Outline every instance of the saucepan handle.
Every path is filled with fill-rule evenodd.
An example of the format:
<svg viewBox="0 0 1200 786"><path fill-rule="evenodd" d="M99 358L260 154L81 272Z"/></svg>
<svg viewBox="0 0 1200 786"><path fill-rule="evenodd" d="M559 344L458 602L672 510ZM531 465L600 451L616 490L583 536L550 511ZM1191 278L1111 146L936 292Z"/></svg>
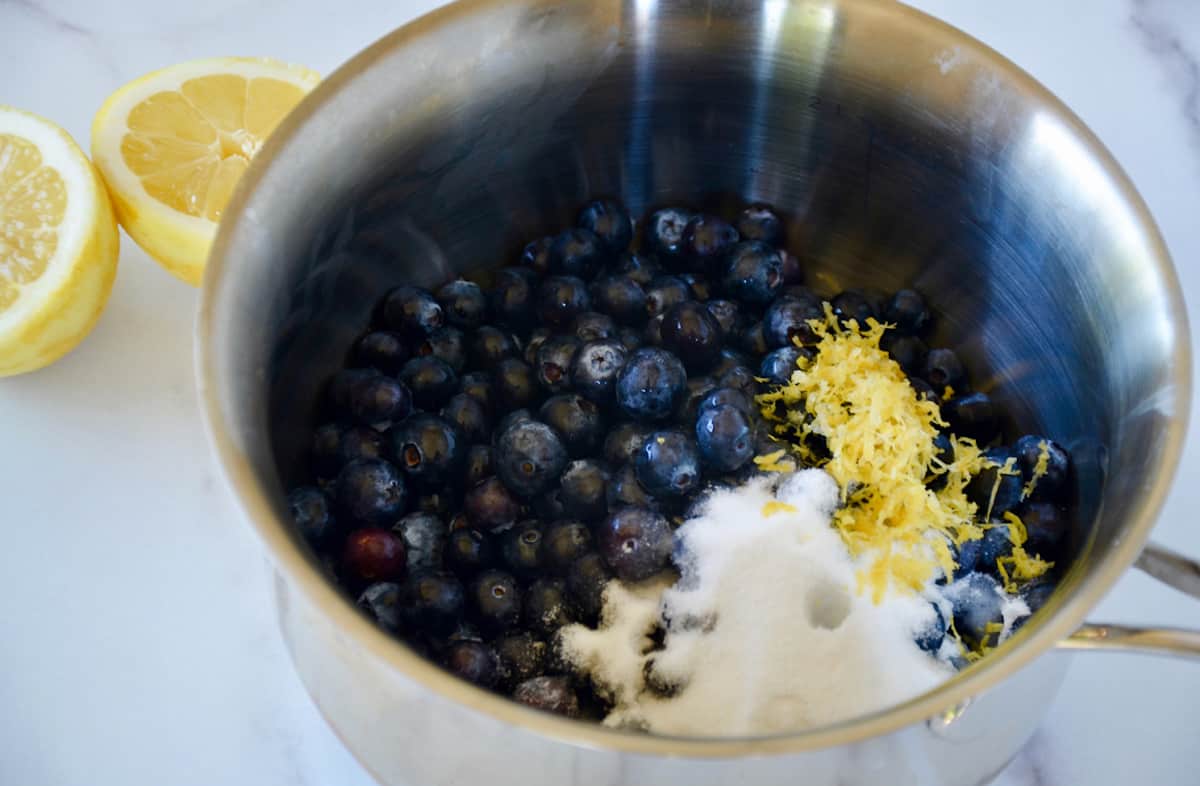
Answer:
<svg viewBox="0 0 1200 786"><path fill-rule="evenodd" d="M1154 628L1092 623L1081 626L1073 635L1057 645L1064 649L1103 651L1121 651L1170 656L1200 660L1200 631L1175 628ZM1147 545L1135 563L1136 567L1156 579L1196 599L1200 599L1200 562L1189 559L1161 546L1152 543Z"/></svg>

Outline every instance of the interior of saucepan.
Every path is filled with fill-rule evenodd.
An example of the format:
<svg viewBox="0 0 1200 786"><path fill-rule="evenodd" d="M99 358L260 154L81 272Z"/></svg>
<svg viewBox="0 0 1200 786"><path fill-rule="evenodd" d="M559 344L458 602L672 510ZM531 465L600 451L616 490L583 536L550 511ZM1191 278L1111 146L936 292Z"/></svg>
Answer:
<svg viewBox="0 0 1200 786"><path fill-rule="evenodd" d="M1124 181L1079 125L1028 79L986 50L929 19L856 5L852 15L828 3L736 2L704 6L640 1L553 5L495 3L421 24L352 63L305 104L270 148L225 237L224 271L212 280L212 342L237 347L216 352L215 374L240 380L216 383L233 435L269 498L299 479L321 384L364 328L379 294L400 283L436 285L458 272L476 275L513 262L526 239L567 227L580 203L596 195L618 196L635 215L671 202L719 211L751 200L773 204L788 220L788 248L802 260L809 284L827 296L847 287L918 288L939 314L937 342L959 349L978 388L989 391L1013 420L1009 433L1048 433L1071 449L1080 497L1074 550L1087 565L1105 559L1132 518L1144 517L1147 494L1172 449L1168 432L1178 397L1180 309L1161 245ZM1077 568L1064 579L1067 595L1085 571Z"/></svg>

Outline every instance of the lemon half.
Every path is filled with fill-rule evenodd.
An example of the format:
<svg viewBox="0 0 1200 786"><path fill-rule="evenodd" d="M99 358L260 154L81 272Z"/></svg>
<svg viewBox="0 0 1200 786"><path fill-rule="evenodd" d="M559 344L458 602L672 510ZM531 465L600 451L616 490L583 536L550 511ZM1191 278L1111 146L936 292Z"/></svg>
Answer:
<svg viewBox="0 0 1200 786"><path fill-rule="evenodd" d="M199 284L219 218L240 177L271 131L320 79L308 69L264 58L214 58L187 62L156 71L126 85L107 99L97 114L92 125L92 157L110 189L119 222L138 245L176 276L194 285Z"/></svg>
<svg viewBox="0 0 1200 786"><path fill-rule="evenodd" d="M104 185L83 152L63 129L40 117L0 105L0 376L19 374L49 365L75 347L91 330L107 302L115 276L119 250L116 223Z"/></svg>

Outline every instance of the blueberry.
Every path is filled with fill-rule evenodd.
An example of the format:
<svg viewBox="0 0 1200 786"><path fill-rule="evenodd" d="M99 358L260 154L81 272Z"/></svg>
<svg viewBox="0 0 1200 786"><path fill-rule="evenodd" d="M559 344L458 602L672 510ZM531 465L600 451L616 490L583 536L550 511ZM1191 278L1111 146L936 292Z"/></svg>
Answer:
<svg viewBox="0 0 1200 786"><path fill-rule="evenodd" d="M615 339L609 338L589 341L580 347L575 355L571 368L570 383L579 394L600 405L607 405L614 401L616 381L626 362L628 353L624 345Z"/></svg>
<svg viewBox="0 0 1200 786"><path fill-rule="evenodd" d="M733 472L740 468L754 456L754 440L749 418L737 407L725 403L702 411L695 425L696 439L700 457L704 464L718 472Z"/></svg>
<svg viewBox="0 0 1200 786"><path fill-rule="evenodd" d="M445 318L441 307L431 293L421 288L410 286L401 286L392 290L384 297L381 307L381 317L385 326L409 338L419 338L427 335L444 324Z"/></svg>
<svg viewBox="0 0 1200 786"><path fill-rule="evenodd" d="M479 482L494 474L494 451L490 445L482 444L474 444L468 448L464 464L464 486L469 489Z"/></svg>
<svg viewBox="0 0 1200 786"><path fill-rule="evenodd" d="M997 636L986 632L989 625L1003 622L1002 611L1004 597L995 579L983 573L971 573L956 581L947 588L945 595L952 603L955 628L966 643L976 648L988 638L993 645Z"/></svg>
<svg viewBox="0 0 1200 786"><path fill-rule="evenodd" d="M654 421L669 419L678 406L685 389L686 373L682 362L672 354L659 348L644 348L633 352L618 376L616 384L616 399L619 408L630 418Z"/></svg>
<svg viewBox="0 0 1200 786"><path fill-rule="evenodd" d="M393 582L376 582L366 587L357 599L356 605L365 611L368 615L380 628L393 633L397 632L401 625L401 586Z"/></svg>
<svg viewBox="0 0 1200 786"><path fill-rule="evenodd" d="M654 317L667 312L673 306L692 298L690 288L679 276L661 276L654 279L646 288L646 312L649 317Z"/></svg>
<svg viewBox="0 0 1200 786"><path fill-rule="evenodd" d="M775 349L763 358L759 371L759 375L767 379L770 383L782 385L789 382L793 373L797 370L800 359L805 356L805 348L792 346Z"/></svg>
<svg viewBox="0 0 1200 786"><path fill-rule="evenodd" d="M463 585L454 575L443 572L425 571L411 575L403 585L401 595L403 614L406 623L413 628L445 636L455 629L463 615L466 603Z"/></svg>
<svg viewBox="0 0 1200 786"><path fill-rule="evenodd" d="M597 536L598 550L617 577L624 581L641 581L649 578L667 566L673 550L673 533L665 517L647 508L628 507L617 511L598 527Z"/></svg>
<svg viewBox="0 0 1200 786"><path fill-rule="evenodd" d="M615 337L617 330L615 322L607 315L596 312L586 312L576 317L573 330L576 337L582 342L587 342Z"/></svg>
<svg viewBox="0 0 1200 786"><path fill-rule="evenodd" d="M705 307L721 328L722 336L727 339L736 336L740 315L740 311L737 303L731 300L719 299L711 299L705 303Z"/></svg>
<svg viewBox="0 0 1200 786"><path fill-rule="evenodd" d="M604 265L609 252L595 232L582 228L573 228L565 231L556 236L551 247L551 268L553 272L585 279L593 278Z"/></svg>
<svg viewBox="0 0 1200 786"><path fill-rule="evenodd" d="M608 474L604 467L592 459L579 459L568 464L561 476L559 494L565 515L589 522L602 518L607 513L607 496Z"/></svg>
<svg viewBox="0 0 1200 786"><path fill-rule="evenodd" d="M653 429L643 424L628 421L618 425L607 433L603 447L603 458L613 466L619 466L633 460L640 450L645 439Z"/></svg>
<svg viewBox="0 0 1200 786"><path fill-rule="evenodd" d="M519 331L526 330L536 322L536 302L537 276L532 270L524 268L504 268L496 272L490 294L490 303L492 314L497 323Z"/></svg>
<svg viewBox="0 0 1200 786"><path fill-rule="evenodd" d="M453 396L442 409L440 414L443 419L457 428L464 438L469 442L477 442L487 439L490 434L488 419L485 409L476 399L462 393Z"/></svg>
<svg viewBox="0 0 1200 786"><path fill-rule="evenodd" d="M574 276L551 276L543 281L537 292L537 313L544 324L553 329L561 331L568 329L579 314L591 310L591 302L586 285L581 278Z"/></svg>
<svg viewBox="0 0 1200 786"><path fill-rule="evenodd" d="M888 331L881 340L880 345L901 368L907 374L918 374L924 367L928 348L922 340L915 336L896 333Z"/></svg>
<svg viewBox="0 0 1200 786"><path fill-rule="evenodd" d="M643 345L642 333L632 328L623 327L618 330L618 339L627 352L632 352L639 348Z"/></svg>
<svg viewBox="0 0 1200 786"><path fill-rule="evenodd" d="M524 498L531 498L551 487L558 479L567 462L567 451L560 437L550 426L535 420L516 422L498 435L496 446L496 461L498 475L512 491Z"/></svg>
<svg viewBox="0 0 1200 786"><path fill-rule="evenodd" d="M293 489L287 496L290 516L294 525L307 542L317 546L327 544L331 541L337 530L331 502L324 492L315 487L307 486Z"/></svg>
<svg viewBox="0 0 1200 786"><path fill-rule="evenodd" d="M448 534L445 553L445 564L461 576L468 577L497 564L499 558L493 540L483 532L470 528L456 529Z"/></svg>
<svg viewBox="0 0 1200 786"><path fill-rule="evenodd" d="M527 633L520 633L502 637L493 644L498 660L498 681L501 686L510 689L525 681L541 675L547 658L547 644Z"/></svg>
<svg viewBox="0 0 1200 786"><path fill-rule="evenodd" d="M468 588L468 606L474 618L483 629L490 634L501 633L515 626L520 617L521 605L521 594L516 579L510 574L497 570L485 570L477 575Z"/></svg>
<svg viewBox="0 0 1200 786"><path fill-rule="evenodd" d="M499 436L517 423L531 421L534 419L532 413L526 408L521 408L512 411L503 416L496 426L493 432L493 449L499 440ZM495 459L495 452L493 456Z"/></svg>
<svg viewBox="0 0 1200 786"><path fill-rule="evenodd" d="M527 364L536 369L537 365L537 354L546 341L554 337L555 333L548 328L540 327L533 330L523 345L521 357Z"/></svg>
<svg viewBox="0 0 1200 786"><path fill-rule="evenodd" d="M943 388L947 386L958 388L965 379L965 370L958 356L953 350L944 348L931 349L926 357L924 378L940 393Z"/></svg>
<svg viewBox="0 0 1200 786"><path fill-rule="evenodd" d="M404 544L407 557L407 569L410 574L424 570L433 570L441 567L447 535L446 526L438 516L430 513L416 512L402 517L392 526L392 531L400 537Z"/></svg>
<svg viewBox="0 0 1200 786"><path fill-rule="evenodd" d="M662 346L680 358L688 370L702 372L712 367L721 348L723 333L719 324L704 305L695 301L686 301L675 305L666 311L661 329Z"/></svg>
<svg viewBox="0 0 1200 786"><path fill-rule="evenodd" d="M567 572L566 578L567 590L579 611L581 620L592 625L599 619L603 604L603 591L613 576L601 555L593 551L589 551L574 561Z"/></svg>
<svg viewBox="0 0 1200 786"><path fill-rule="evenodd" d="M989 396L981 391L958 396L944 403L942 408L945 418L949 423L953 432L959 436L971 437L981 444L986 444L999 434L995 408Z"/></svg>
<svg viewBox="0 0 1200 786"><path fill-rule="evenodd" d="M457 374L452 367L443 360L435 356L414 357L406 363L400 374L401 379L411 392L413 403L419 408L431 411L435 411L451 396L456 392L458 384Z"/></svg>
<svg viewBox="0 0 1200 786"><path fill-rule="evenodd" d="M595 403L575 393L566 393L553 396L546 400L539 411L539 419L557 431L570 457L577 458L595 453L603 438L603 422L599 408Z"/></svg>
<svg viewBox="0 0 1200 786"><path fill-rule="evenodd" d="M966 495L971 502L975 503L981 516L986 513L995 487L995 497L991 509L991 517L998 518L1005 512L1013 509L1019 504L1023 485L1020 473L1014 466L1013 471L1017 474L1001 474L999 470L1013 454L1007 447L997 447L986 450L983 455L991 464L972 478L966 488Z"/></svg>
<svg viewBox="0 0 1200 786"><path fill-rule="evenodd" d="M456 428L440 417L424 413L416 413L387 432L391 456L408 478L427 488L435 488L459 476L467 445L462 435Z"/></svg>
<svg viewBox="0 0 1200 786"><path fill-rule="evenodd" d="M498 407L502 410L509 410L534 406L542 396L533 370L529 365L517 358L504 358L496 367L493 384L493 389Z"/></svg>
<svg viewBox="0 0 1200 786"><path fill-rule="evenodd" d="M954 461L955 453L954 446L949 436L942 432L938 432L934 437L933 444L936 451L935 456L936 461L942 465L949 465ZM948 478L944 472L936 474L928 470L924 484L935 491L944 488Z"/></svg>
<svg viewBox="0 0 1200 786"><path fill-rule="evenodd" d="M501 535L500 546L501 559L506 567L520 578L531 579L541 575L543 570L541 545L543 537L540 521L528 520L518 524Z"/></svg>
<svg viewBox="0 0 1200 786"><path fill-rule="evenodd" d="M771 302L782 285L782 261L778 251L765 243L756 241L738 243L731 251L724 265L722 283L727 295L753 305L763 306Z"/></svg>
<svg viewBox="0 0 1200 786"><path fill-rule="evenodd" d="M755 395L758 389L757 372L745 366L735 366L717 377L717 384L722 387L729 387L741 390L751 395Z"/></svg>
<svg viewBox="0 0 1200 786"><path fill-rule="evenodd" d="M577 221L577 226L593 232L603 247L610 253L617 253L625 250L632 240L633 224L629 214L621 204L613 200L602 199L590 202L581 209Z"/></svg>
<svg viewBox="0 0 1200 786"><path fill-rule="evenodd" d="M922 295L917 291L910 289L903 289L896 292L887 303L883 315L885 321L895 326L896 331L902 334L913 335L921 334L927 327L931 318L930 312Z"/></svg>
<svg viewBox="0 0 1200 786"><path fill-rule="evenodd" d="M488 688L494 686L497 680L498 662L496 654L491 647L481 642L467 640L455 642L451 645L444 656L444 664L447 670L459 677L478 686Z"/></svg>
<svg viewBox="0 0 1200 786"><path fill-rule="evenodd" d="M763 335L767 346L771 348L792 347L798 341L804 344L812 344L815 340L815 336L809 323L813 320L823 322L825 317L822 302L816 295L804 296L786 295L777 298L765 312L762 325Z"/></svg>
<svg viewBox="0 0 1200 786"><path fill-rule="evenodd" d="M404 419L412 409L413 398L409 390L403 383L382 374L373 374L360 380L349 390L348 413L355 422L365 425L390 422Z"/></svg>
<svg viewBox="0 0 1200 786"><path fill-rule="evenodd" d="M672 430L652 432L644 443L634 463L637 480L653 496L665 499L682 498L698 489L700 482L700 455L695 441L683 432Z"/></svg>
<svg viewBox="0 0 1200 786"><path fill-rule="evenodd" d="M1035 613L1045 605L1054 593L1056 586L1053 581L1044 576L1031 582L1021 589L1019 595L1030 609L1031 614Z"/></svg>
<svg viewBox="0 0 1200 786"><path fill-rule="evenodd" d="M578 698L567 679L560 676L538 676L520 683L513 691L513 700L532 708L576 719L581 712Z"/></svg>
<svg viewBox="0 0 1200 786"><path fill-rule="evenodd" d="M460 373L466 365L467 357L466 338L462 331L454 327L443 327L433 331L421 342L416 346L415 355L422 357L427 357L431 356L439 358L452 368L456 374Z"/></svg>
<svg viewBox="0 0 1200 786"><path fill-rule="evenodd" d="M1012 551L1012 543L1007 523L997 522L985 530L983 538L979 542L980 544L977 571L996 574L998 569L997 562L1000 558L1009 556Z"/></svg>
<svg viewBox="0 0 1200 786"><path fill-rule="evenodd" d="M543 533L542 542L541 564L551 573L557 575L566 575L573 562L591 549L592 543L591 531L581 521L565 520L553 524Z"/></svg>
<svg viewBox="0 0 1200 786"><path fill-rule="evenodd" d="M600 312L608 315L615 321L623 325L637 326L645 321L647 315L646 302L646 294L641 285L628 276L615 275L602 278L592 285L591 292L593 307Z"/></svg>
<svg viewBox="0 0 1200 786"><path fill-rule="evenodd" d="M551 272L553 257L553 249L555 237L549 236L532 241L526 245L522 251L519 262L521 266L530 270L540 276L545 276Z"/></svg>
<svg viewBox="0 0 1200 786"><path fill-rule="evenodd" d="M337 476L335 487L336 508L339 518L347 522L369 525L381 525L390 523L404 511L408 496L404 479L396 467L386 461L375 459L358 459L347 464Z"/></svg>
<svg viewBox="0 0 1200 786"><path fill-rule="evenodd" d="M342 550L342 573L349 581L360 586L374 582L398 580L403 577L406 569L406 555L402 540L395 534L385 529L374 527L367 527L352 531L347 537Z"/></svg>
<svg viewBox="0 0 1200 786"><path fill-rule="evenodd" d="M518 355L516 345L511 334L494 326L484 325L476 329L471 337L469 354L472 365L479 369L492 370L502 359Z"/></svg>
<svg viewBox="0 0 1200 786"><path fill-rule="evenodd" d="M1033 485L1031 497L1036 500L1050 500L1059 497L1066 487L1070 470L1070 455L1062 446L1054 441L1038 435L1026 435L1019 438L1014 445L1014 451L1017 457L1017 464L1021 471L1024 482L1029 483L1032 479L1042 451L1042 444L1045 444L1047 457L1044 475Z"/></svg>
<svg viewBox="0 0 1200 786"><path fill-rule="evenodd" d="M607 487L608 509L611 511L630 506L650 508L656 508L660 504L638 482L633 464L629 463L619 468L613 475Z"/></svg>
<svg viewBox="0 0 1200 786"><path fill-rule="evenodd" d="M549 637L563 626L577 621L578 613L567 593L565 582L560 579L541 578L533 582L525 592L522 613L523 624L534 633Z"/></svg>
<svg viewBox="0 0 1200 786"><path fill-rule="evenodd" d="M764 322L758 321L744 325L736 339L737 345L744 351L756 357L760 357L769 351L772 347L768 344Z"/></svg>
<svg viewBox="0 0 1200 786"><path fill-rule="evenodd" d="M662 268L653 258L640 254L626 253L619 258L615 267L615 272L631 279L643 287L647 286L650 282L662 273Z"/></svg>
<svg viewBox="0 0 1200 786"><path fill-rule="evenodd" d="M688 379L685 388L685 392L676 411L676 421L688 428L694 424L699 413L702 401L712 392L718 388L714 378L707 376L693 376Z"/></svg>
<svg viewBox="0 0 1200 786"><path fill-rule="evenodd" d="M950 579L954 581L970 573L981 569L986 570L986 566L981 565L981 555L983 543L982 538L977 540L967 540L957 546L951 546L952 554L955 561L956 567Z"/></svg>
<svg viewBox="0 0 1200 786"><path fill-rule="evenodd" d="M938 605L930 604L934 613L926 627L918 631L914 640L919 648L932 654L936 654L941 647L944 640L947 627L946 622Z"/></svg>
<svg viewBox="0 0 1200 786"><path fill-rule="evenodd" d="M644 231L644 247L656 256L661 262L669 267L678 268L686 261L684 238L687 226L692 217L691 212L681 208L665 208L652 213L646 221Z"/></svg>
<svg viewBox="0 0 1200 786"><path fill-rule="evenodd" d="M467 491L463 503L463 509L474 527L483 531L494 532L510 526L516 521L522 511L520 502L497 477L485 478Z"/></svg>
<svg viewBox="0 0 1200 786"><path fill-rule="evenodd" d="M831 303L835 314L845 323L854 320L861 330L866 328L868 319L878 319L878 315L876 310L865 293L857 290L847 290L834 297Z"/></svg>
<svg viewBox="0 0 1200 786"><path fill-rule="evenodd" d="M720 387L713 390L702 399L698 408L700 413L713 408L724 405L732 406L742 412L748 419L752 419L757 410L752 398L742 390L736 388Z"/></svg>
<svg viewBox="0 0 1200 786"><path fill-rule="evenodd" d="M740 239L737 230L727 222L717 217L699 215L692 218L685 228L683 239L683 253L691 269L700 272L711 272L730 250Z"/></svg>
<svg viewBox="0 0 1200 786"><path fill-rule="evenodd" d="M534 367L537 380L544 389L551 393L560 393L569 390L571 385L571 372L575 358L582 344L574 335L555 336L545 341L539 349Z"/></svg>
<svg viewBox="0 0 1200 786"><path fill-rule="evenodd" d="M347 463L358 458L371 459L384 458L385 448L384 439L381 433L367 426L350 426L340 430L337 444L336 465L328 476L334 475Z"/></svg>
<svg viewBox="0 0 1200 786"><path fill-rule="evenodd" d="M470 330L478 327L488 319L488 305L486 296L478 284L462 279L457 279L442 286L436 293L436 298L442 309L446 321L451 325L464 330Z"/></svg>
<svg viewBox="0 0 1200 786"><path fill-rule="evenodd" d="M1054 504L1045 502L1027 502L1017 512L1027 531L1027 541L1024 545L1027 551L1047 559L1055 559L1059 554L1062 546L1069 532L1070 526L1066 513L1063 509Z"/></svg>
<svg viewBox="0 0 1200 786"><path fill-rule="evenodd" d="M397 373L409 357L408 346L401 335L392 331L376 330L363 335L354 345L351 356L356 366L375 369L382 373L392 375Z"/></svg>
<svg viewBox="0 0 1200 786"><path fill-rule="evenodd" d="M768 206L756 204L743 209L736 222L737 231L744 240L757 241L776 246L782 245L784 238L784 228L781 220Z"/></svg>
<svg viewBox="0 0 1200 786"><path fill-rule="evenodd" d="M485 413L491 414L495 410L492 379L488 372L474 371L463 375L460 380L459 392L476 400L484 409Z"/></svg>
<svg viewBox="0 0 1200 786"><path fill-rule="evenodd" d="M382 375L378 371L371 369L342 369L331 375L324 388L324 396L326 407L337 420L344 421L351 420L350 403L352 393L365 381L377 378Z"/></svg>

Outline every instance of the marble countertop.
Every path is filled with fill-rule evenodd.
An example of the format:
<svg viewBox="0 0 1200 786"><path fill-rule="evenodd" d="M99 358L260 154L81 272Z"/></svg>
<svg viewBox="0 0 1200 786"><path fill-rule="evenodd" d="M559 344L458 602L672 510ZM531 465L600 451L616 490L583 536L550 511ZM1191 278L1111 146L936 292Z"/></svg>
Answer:
<svg viewBox="0 0 1200 786"><path fill-rule="evenodd" d="M132 242L125 242L112 301L93 335L67 359L37 374L0 381L4 542L0 559L0 784L222 785L373 784L321 719L292 671L272 618L264 557L218 482L201 426L192 379L191 329L197 293L163 273ZM1017 62L1064 99L1091 126L1127 169L1161 225L1194 311L1200 299L1200 5L1193 0L1013 0L1001 3L920 0L914 4L970 32ZM122 0L0 0L0 100L58 121L86 146L92 114L111 91L149 70L188 58L224 54L270 55L329 72L372 39L437 5L433 0L359 0L338 6L319 0L212 0L191 4ZM1200 729L1200 664L1114 655L1077 656L1066 685L1032 742L997 782L1004 786L1200 784L1195 748ZM1129 574L1094 611L1098 620L1200 626L1200 606L1139 575ZM1199 556L1200 417L1195 417L1181 472L1154 537L1169 546Z"/></svg>

